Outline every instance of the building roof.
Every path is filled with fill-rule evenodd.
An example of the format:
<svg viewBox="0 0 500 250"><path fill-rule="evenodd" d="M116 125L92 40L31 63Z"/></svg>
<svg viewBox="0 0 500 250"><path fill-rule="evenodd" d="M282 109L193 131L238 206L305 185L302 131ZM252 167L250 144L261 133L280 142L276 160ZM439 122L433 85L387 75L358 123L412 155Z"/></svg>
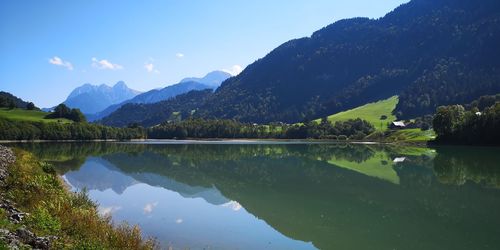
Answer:
<svg viewBox="0 0 500 250"><path fill-rule="evenodd" d="M406 159L406 157L398 157L394 159L393 162L396 163L404 162Z"/></svg>
<svg viewBox="0 0 500 250"><path fill-rule="evenodd" d="M401 127L405 127L405 125L403 121L395 121L391 123L395 126Z"/></svg>

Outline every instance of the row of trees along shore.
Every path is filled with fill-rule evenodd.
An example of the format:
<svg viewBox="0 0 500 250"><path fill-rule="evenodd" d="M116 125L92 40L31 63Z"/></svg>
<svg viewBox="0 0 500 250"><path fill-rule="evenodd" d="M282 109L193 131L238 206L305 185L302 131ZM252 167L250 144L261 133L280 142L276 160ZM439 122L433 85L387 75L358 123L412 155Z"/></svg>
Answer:
<svg viewBox="0 0 500 250"><path fill-rule="evenodd" d="M332 123L325 118L318 122L311 121L301 124L292 125L280 123L271 123L267 125L244 123L232 120L217 120L189 119L178 122L166 122L148 129L148 138L163 139L171 139L175 138L179 139L188 138L260 138L283 139L305 139L309 138L318 139L336 139L340 140L355 139L362 139L375 130L371 124L364 120L358 119Z"/></svg>
<svg viewBox="0 0 500 250"><path fill-rule="evenodd" d="M113 140L125 140L147 138L144 129L140 128L118 128L81 122L69 123L47 122L39 122L13 121L5 119L0 119L0 140Z"/></svg>
<svg viewBox="0 0 500 250"><path fill-rule="evenodd" d="M373 125L363 120L358 119L332 123L324 119L320 122L309 122L299 125L291 125L274 123L267 125L260 125L240 122L232 120L214 120L190 119L178 122L164 123L160 125L146 129L139 126L133 125L126 128L119 128L87 123L86 121L69 123L51 122L41 122L13 121L5 119L0 119L0 140L92 140L101 139L105 140L114 139L122 140L147 138L162 139L207 138L238 138L305 139L309 138L318 139L336 139L340 140L355 139L362 139L374 131Z"/></svg>

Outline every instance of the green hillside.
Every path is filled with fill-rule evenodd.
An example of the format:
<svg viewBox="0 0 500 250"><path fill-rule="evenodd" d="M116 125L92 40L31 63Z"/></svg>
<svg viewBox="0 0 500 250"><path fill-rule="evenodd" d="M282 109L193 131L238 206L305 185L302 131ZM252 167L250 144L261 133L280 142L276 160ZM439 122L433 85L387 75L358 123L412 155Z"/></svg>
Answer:
<svg viewBox="0 0 500 250"><path fill-rule="evenodd" d="M359 118L363 119L371 123L378 131L382 131L387 129L387 124L397 119L392 113L399 101L398 96L393 96L391 98L368 104L349 110L332 115L328 117L328 120L333 122ZM382 115L388 116L386 120L381 120ZM320 121L320 119L315 121Z"/></svg>
<svg viewBox="0 0 500 250"><path fill-rule="evenodd" d="M71 121L63 118L55 119L46 119L44 118L48 113L40 111L34 110L16 109L0 108L0 118L3 118L15 121L20 121L43 122L56 122L69 123L73 121Z"/></svg>

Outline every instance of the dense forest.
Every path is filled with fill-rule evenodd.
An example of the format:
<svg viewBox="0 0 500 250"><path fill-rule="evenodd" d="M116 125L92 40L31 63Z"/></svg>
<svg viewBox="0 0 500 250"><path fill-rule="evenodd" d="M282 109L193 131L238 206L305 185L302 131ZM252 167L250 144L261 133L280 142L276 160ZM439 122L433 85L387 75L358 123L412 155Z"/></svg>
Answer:
<svg viewBox="0 0 500 250"><path fill-rule="evenodd" d="M433 121L433 126L438 136L436 141L443 143L466 144L479 144L498 145L500 141L500 95L494 96L484 96L468 105L464 106L460 105L443 106L438 108Z"/></svg>
<svg viewBox="0 0 500 250"><path fill-rule="evenodd" d="M246 138L263 139L267 138L278 139L334 139L343 140L352 139L361 140L374 131L374 127L369 123L360 119L331 123L325 118L320 123L314 122L309 122L299 125L292 125L273 123L266 125L262 125L247 123L243 123L232 120L215 120L189 119L178 122L167 122L160 125L152 127L148 129L148 138L163 139L207 138Z"/></svg>
<svg viewBox="0 0 500 250"><path fill-rule="evenodd" d="M197 109L212 93L211 88L206 90L198 91L194 90L187 93L179 95L174 98L168 100L150 104L136 104L130 103L123 106L109 116L108 116L97 122L110 126L124 127L135 123L145 127L157 125L165 121L176 121L189 118L196 113Z"/></svg>

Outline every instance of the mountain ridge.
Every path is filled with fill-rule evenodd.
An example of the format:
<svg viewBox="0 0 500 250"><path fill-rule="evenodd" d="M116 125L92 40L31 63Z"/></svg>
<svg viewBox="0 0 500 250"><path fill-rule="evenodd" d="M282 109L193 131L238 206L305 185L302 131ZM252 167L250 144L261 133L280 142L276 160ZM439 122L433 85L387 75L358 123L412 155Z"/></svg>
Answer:
<svg viewBox="0 0 500 250"><path fill-rule="evenodd" d="M78 108L85 114L92 114L101 111L109 106L131 98L141 93L142 92L131 89L122 81L118 81L115 85L109 86L105 84L95 85L88 83L82 85L74 89L63 103L71 108Z"/></svg>
<svg viewBox="0 0 500 250"><path fill-rule="evenodd" d="M405 118L433 112L437 106L455 102L466 102L479 96L498 91L499 63L500 50L494 45L500 42L500 9L498 1L486 0L479 3L469 0L414 0L397 8L380 19L356 18L342 20L329 25L315 32L309 37L291 40L279 46L261 59L250 65L239 75L225 82L200 110L200 116L233 119L252 122L267 122L276 121L295 122L319 117L356 107L365 103L387 98L394 95L400 95L401 101L395 109L399 116ZM431 76L442 73L443 78L450 78L448 68L470 75L471 79L459 78L448 84L441 98L429 85L443 85L448 79L434 81ZM463 83L484 78L478 86ZM425 89L417 96L412 94L416 89ZM467 95L469 90L463 86L471 87L471 94Z"/></svg>
<svg viewBox="0 0 500 250"><path fill-rule="evenodd" d="M87 116L90 121L94 121L99 120L109 115L123 106L130 103L141 104L146 104L159 102L167 100L181 94L183 94L193 90L216 89L220 84L232 75L222 71L213 71L200 78L194 77L182 79L179 83L173 84L160 89L154 89L135 96L135 97L117 104L111 105L105 109L95 114Z"/></svg>
<svg viewBox="0 0 500 250"><path fill-rule="evenodd" d="M187 82L198 82L215 88L220 86L222 82L231 77L232 77L232 75L226 72L219 70L214 71L210 72L203 77L199 78L197 77L193 77L185 78L180 81L180 83ZM222 81L220 80L223 79Z"/></svg>

